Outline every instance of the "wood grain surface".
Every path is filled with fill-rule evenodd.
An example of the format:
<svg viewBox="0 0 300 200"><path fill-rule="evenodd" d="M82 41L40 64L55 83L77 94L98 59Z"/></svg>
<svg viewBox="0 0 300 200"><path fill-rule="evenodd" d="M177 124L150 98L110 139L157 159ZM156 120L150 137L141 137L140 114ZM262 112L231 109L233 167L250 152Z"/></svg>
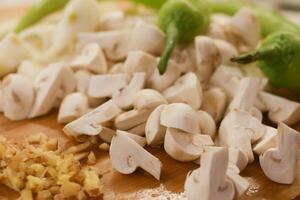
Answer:
<svg viewBox="0 0 300 200"><path fill-rule="evenodd" d="M183 192L183 186L186 175L189 171L198 167L195 163L184 163L178 162L172 159L161 149L147 148L153 155L158 157L162 161L163 165L161 181L158 181L146 173L139 169L134 173L130 175L123 175L114 171L111 167L109 157L107 152L98 152L97 154L99 167L103 173L104 195L104 199L118 200L125 199L129 200L138 198L137 194L145 192L149 189L153 189L153 191L162 191L157 189L162 187L164 191L169 191L168 194L174 194ZM293 185L283 185L272 182L265 177L256 159L254 163L250 165L240 174L250 180L251 186L247 193L239 199L244 200L284 200L297 199L297 196L300 195L300 166L299 166L297 179ZM62 133L62 126L56 122L56 112L41 118L16 122L12 122L6 119L0 114L0 134L14 141L21 142L26 137L31 134L43 132L49 136L59 138L59 142L62 147L69 146L73 141ZM17 8L0 8L0 21L20 15L24 10L24 5ZM0 186L0 199L7 199L12 200L17 198L17 194L5 187ZM297 129L300 130L300 125Z"/></svg>

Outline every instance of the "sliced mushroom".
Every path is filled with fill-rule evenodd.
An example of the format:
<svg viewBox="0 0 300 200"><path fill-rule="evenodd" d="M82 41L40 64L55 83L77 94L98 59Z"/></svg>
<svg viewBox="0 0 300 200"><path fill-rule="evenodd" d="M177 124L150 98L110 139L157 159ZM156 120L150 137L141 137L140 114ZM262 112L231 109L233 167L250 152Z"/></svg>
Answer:
<svg viewBox="0 0 300 200"><path fill-rule="evenodd" d="M254 106L257 96L258 93L260 89L261 83L261 78L247 77L242 79L241 80L239 86L235 94L233 99L230 104L228 110L238 109L243 110L249 112L252 107Z"/></svg>
<svg viewBox="0 0 300 200"><path fill-rule="evenodd" d="M127 74L106 74L102 75L97 75L91 76L89 83L88 90L88 95L91 97L95 98L99 98L112 97L114 93L120 90L126 86L128 82L128 78Z"/></svg>
<svg viewBox="0 0 300 200"><path fill-rule="evenodd" d="M75 75L77 85L76 83L76 91L79 92L84 93L82 94L87 94L88 92L88 88L91 76L92 76L92 73L89 72L85 70L80 70L76 71L74 75Z"/></svg>
<svg viewBox="0 0 300 200"><path fill-rule="evenodd" d="M253 162L254 158L252 150L251 143L253 143L259 139L264 135L265 131L265 126L256 118L247 112L240 110L236 109L228 113L221 123L219 130L219 141L222 146L225 146L239 149L247 155L249 162Z"/></svg>
<svg viewBox="0 0 300 200"><path fill-rule="evenodd" d="M250 186L250 184L246 179L239 175L239 169L231 169L234 168L238 168L235 165L231 164L229 164L226 174L227 177L231 180L235 187L235 197L237 198L241 196L247 191Z"/></svg>
<svg viewBox="0 0 300 200"><path fill-rule="evenodd" d="M204 151L204 146L208 146L214 144L212 140L207 140L207 136L198 134L193 134L184 132L177 129L171 128L167 128L164 141L164 148L167 154L171 156L174 159L179 161L186 162L195 160L201 156L201 155Z"/></svg>
<svg viewBox="0 0 300 200"><path fill-rule="evenodd" d="M179 69L180 69L181 73L185 73L196 70L196 66L197 66L195 49L193 45L191 45L183 49L179 47L177 47L174 49L170 60L174 60L178 65Z"/></svg>
<svg viewBox="0 0 300 200"><path fill-rule="evenodd" d="M117 63L111 66L108 72L110 74L116 74L125 73L124 64L123 62L118 62L120 63Z"/></svg>
<svg viewBox="0 0 300 200"><path fill-rule="evenodd" d="M117 129L124 130L128 130L133 128L137 126L146 122L148 118L151 113L151 110L130 110L132 111L128 111L121 114L115 119L115 126Z"/></svg>
<svg viewBox="0 0 300 200"><path fill-rule="evenodd" d="M162 52L164 48L165 41L165 37L164 33L155 26L146 23L142 21L138 21L134 27L132 31L131 38L131 49L134 50L138 50L146 52L150 54L157 55L161 55Z"/></svg>
<svg viewBox="0 0 300 200"><path fill-rule="evenodd" d="M128 85L121 90L114 92L112 98L115 103L121 108L124 109L128 109L132 107L133 105L134 96L142 89L144 88L145 84L146 77L145 73L134 73L132 79Z"/></svg>
<svg viewBox="0 0 300 200"><path fill-rule="evenodd" d="M235 194L234 187L233 183L226 176L226 172L228 164L228 149L220 147L215 150L210 152L204 153L201 158L201 167L193 171L188 174L184 185L185 193L189 200L199 200L199 197L201 197L201 200L232 200Z"/></svg>
<svg viewBox="0 0 300 200"><path fill-rule="evenodd" d="M214 39L214 42L217 47L217 48L220 53L221 59L221 63L224 64L231 64L232 66L231 58L239 54L236 48L230 43L226 41L222 40Z"/></svg>
<svg viewBox="0 0 300 200"><path fill-rule="evenodd" d="M40 73L43 68L37 63L36 63L33 61L26 60L22 62L18 68L17 73L21 75L25 76L31 79L32 80L34 80L39 73Z"/></svg>
<svg viewBox="0 0 300 200"><path fill-rule="evenodd" d="M277 145L277 131L276 129L272 127L266 126L266 131L264 135L262 137L255 145L253 148L253 151L258 155L260 155L267 151L267 150L271 148L275 148Z"/></svg>
<svg viewBox="0 0 300 200"><path fill-rule="evenodd" d="M145 136L145 131L146 123L146 122L139 125L128 130L128 132L132 133L139 136Z"/></svg>
<svg viewBox="0 0 300 200"><path fill-rule="evenodd" d="M220 88L216 87L213 87L203 92L203 99L201 107L201 110L205 111L211 115L216 122L219 122L223 116L227 105L226 95L224 91Z"/></svg>
<svg viewBox="0 0 300 200"><path fill-rule="evenodd" d="M268 150L260 156L260 164L263 171L266 176L271 180L278 183L287 184L292 184L296 177L299 158L299 149L298 151L299 143L299 132L292 129L283 123L279 123L278 128L278 144L277 148L272 148Z"/></svg>
<svg viewBox="0 0 300 200"><path fill-rule="evenodd" d="M143 89L136 93L133 100L133 107L138 110L149 109L153 109L162 104L167 104L167 102L164 97L160 93L155 90L149 89Z"/></svg>
<svg viewBox="0 0 300 200"><path fill-rule="evenodd" d="M235 67L230 67L222 65L219 67L218 67L212 76L210 80L210 84L213 86L219 87L222 88L230 99L234 97L236 92L237 91L241 80L243 76L241 70Z"/></svg>
<svg viewBox="0 0 300 200"><path fill-rule="evenodd" d="M138 135L134 134L130 132L118 130L117 131L116 133L119 134L124 134L133 140L141 146L144 147L146 145L146 141L145 137L142 137Z"/></svg>
<svg viewBox="0 0 300 200"><path fill-rule="evenodd" d="M76 120L72 122L71 122L64 127L63 130L67 135L72 136L76 138L82 135L93 136L100 134L103 128L102 125L103 123L108 122L112 120L119 115L122 111L112 100L108 101L97 108L89 112Z"/></svg>
<svg viewBox="0 0 300 200"><path fill-rule="evenodd" d="M147 81L147 86L160 92L161 92L168 88L169 87L179 78L181 74L181 70L178 64L173 60L169 60L168 65L166 72L162 75L160 75L158 70L156 67L152 75Z"/></svg>
<svg viewBox="0 0 300 200"><path fill-rule="evenodd" d="M175 103L179 102L182 103L186 103L188 104L195 109L199 109L201 105L203 97L201 84L200 83L197 77L194 73L191 72L186 74L177 80L174 85L166 89L163 93L163 94L169 103Z"/></svg>
<svg viewBox="0 0 300 200"><path fill-rule="evenodd" d="M269 110L268 116L271 121L275 123L282 122L287 124L288 125L292 125L299 121L300 119L300 104L282 97L277 96L269 93L263 92L262 91L259 95L261 99L267 107L268 112Z"/></svg>
<svg viewBox="0 0 300 200"><path fill-rule="evenodd" d="M130 51L126 60L125 59L124 67L125 71L130 74L132 74L138 72L142 72L146 74L147 79L150 78L154 71L157 66L158 62L157 58L153 56L142 51Z"/></svg>
<svg viewBox="0 0 300 200"><path fill-rule="evenodd" d="M123 11L117 10L118 11L114 11L108 12L104 14L100 17L100 20L99 25L101 30L104 31L116 30L120 29L124 27L125 17L125 15Z"/></svg>
<svg viewBox="0 0 300 200"><path fill-rule="evenodd" d="M61 123L68 123L80 117L89 111L89 106L88 99L86 95L82 93L74 93L67 95L64 99L59 109L58 118L58 122Z"/></svg>
<svg viewBox="0 0 300 200"><path fill-rule="evenodd" d="M208 135L213 139L214 139L216 132L216 124L214 120L211 116L211 115L204 111L201 110L197 112L198 117L200 126L200 132L203 134Z"/></svg>
<svg viewBox="0 0 300 200"><path fill-rule="evenodd" d="M190 106L186 104L182 103L175 103L167 105L161 111L160 123L164 126L168 128L174 128L190 133L194 133L198 134L201 133L200 130L199 122L197 112Z"/></svg>
<svg viewBox="0 0 300 200"><path fill-rule="evenodd" d="M0 97L3 104L3 108L4 116L9 119L12 120L22 120L27 118L30 112L35 99L35 95L32 83L30 79L24 76L16 74L10 74L3 79L3 93L1 97Z"/></svg>
<svg viewBox="0 0 300 200"><path fill-rule="evenodd" d="M160 179L161 168L162 166L161 162L155 157L148 152L142 147L133 140L126 135L121 133L119 133L113 137L111 144L109 153L113 168L119 172L123 174L130 174L134 172L138 167L140 167L149 173L153 176L158 180Z"/></svg>
<svg viewBox="0 0 300 200"><path fill-rule="evenodd" d="M145 128L145 132L147 143L148 145L155 146L159 145L163 143L166 131L166 128L160 124L161 113L162 111L166 105L160 105L151 113L147 120L146 126Z"/></svg>
<svg viewBox="0 0 300 200"><path fill-rule="evenodd" d="M11 73L17 71L17 67L21 64L22 61L28 59L32 57L32 55L30 51L23 40L22 40L16 35L12 33L10 33L3 38L0 43L0 77L2 77L9 73Z"/></svg>
<svg viewBox="0 0 300 200"><path fill-rule="evenodd" d="M68 94L72 93L75 89L76 85L76 79L71 69L65 67L60 63L54 63L40 72L36 78L34 82L34 86L36 93L36 99L31 111L29 118L37 117L46 114L59 102Z"/></svg>
<svg viewBox="0 0 300 200"><path fill-rule="evenodd" d="M229 154L229 162L233 164L238 167L239 171L243 171L246 167L248 163L248 158L246 154L242 151L238 149L233 148L229 148L228 150Z"/></svg>
<svg viewBox="0 0 300 200"><path fill-rule="evenodd" d="M74 69L83 69L88 70L94 73L99 74L106 73L108 68L107 62L103 52L99 44L95 43L89 43L83 47L79 55L78 54L70 64L70 67Z"/></svg>
<svg viewBox="0 0 300 200"><path fill-rule="evenodd" d="M116 135L116 131L114 130L103 126L101 131L99 135L99 138L105 142L110 143L111 143L112 138Z"/></svg>
<svg viewBox="0 0 300 200"><path fill-rule="evenodd" d="M131 32L127 30L120 30L116 31L111 31L95 33L82 33L78 34L78 38L79 48L89 43L94 42L99 44L103 50L107 58L114 61L119 61L125 59L129 51L129 42L131 34Z"/></svg>

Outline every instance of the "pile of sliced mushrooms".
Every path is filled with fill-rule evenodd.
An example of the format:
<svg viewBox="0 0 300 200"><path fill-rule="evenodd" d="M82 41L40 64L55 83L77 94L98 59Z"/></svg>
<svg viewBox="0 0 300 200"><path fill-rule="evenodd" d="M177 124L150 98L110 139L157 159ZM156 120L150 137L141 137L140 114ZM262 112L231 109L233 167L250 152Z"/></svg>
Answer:
<svg viewBox="0 0 300 200"><path fill-rule="evenodd" d="M138 15L130 15L112 3L98 3L94 0L72 0L62 12L48 17L40 23L17 35L9 32L0 42L0 59L2 82L0 93L0 109L6 118L13 120L30 119L46 115L55 108L59 108L57 122L65 125L63 132L81 142L94 138L98 138L110 145L109 153L113 169L123 174L131 174L139 167L146 171L156 179L160 180L163 163L157 158L144 149L146 145L163 148L168 155L177 161L198 163L200 167L187 175L184 187L186 196L191 200L198 200L200 195L203 200L228 200L241 196L249 187L249 182L239 174L258 155L262 171L272 181L283 184L292 184L295 178L298 161L299 133L290 127L300 120L300 103L272 94L268 81L255 66L240 67L230 61L233 56L255 48L260 41L260 27L253 13L247 8L242 9L233 17L217 14L212 17L207 34L195 37L194 44L187 47L179 47L174 51L165 74L160 76L157 67L164 46L165 35L155 24L155 15L147 10ZM263 116L272 122L274 127L263 124Z"/></svg>

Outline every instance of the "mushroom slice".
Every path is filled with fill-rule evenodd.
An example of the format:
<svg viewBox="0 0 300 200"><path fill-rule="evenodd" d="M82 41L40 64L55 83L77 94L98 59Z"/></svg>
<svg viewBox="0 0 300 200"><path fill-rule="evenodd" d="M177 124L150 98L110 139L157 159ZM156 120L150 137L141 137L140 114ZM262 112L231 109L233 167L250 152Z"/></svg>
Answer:
<svg viewBox="0 0 300 200"><path fill-rule="evenodd" d="M141 20L137 22L132 31L131 38L131 49L134 50L138 50L146 52L150 54L156 55L160 55L162 52L164 48L165 41L165 37L164 33L155 26L148 24Z"/></svg>
<svg viewBox="0 0 300 200"><path fill-rule="evenodd" d="M145 84L145 81L146 77L145 73L134 73L132 79L128 85L124 88L121 90L114 92L112 98L115 103L121 108L124 109L128 109L132 107L133 103L134 97L140 90L144 88Z"/></svg>
<svg viewBox="0 0 300 200"><path fill-rule="evenodd" d="M97 75L91 76L88 88L88 95L91 97L95 98L99 98L112 97L114 93L120 90L126 86L128 82L128 78L127 74L105 74L103 75Z"/></svg>
<svg viewBox="0 0 300 200"><path fill-rule="evenodd" d="M157 66L158 62L157 58L153 56L142 51L130 51L126 60L125 59L124 67L125 71L130 74L132 74L138 72L142 72L146 74L147 79L150 78L154 71Z"/></svg>
<svg viewBox="0 0 300 200"><path fill-rule="evenodd" d="M178 47L175 48L171 56L171 59L169 60L173 60L178 64L179 70L180 68L181 73L186 73L195 70L197 65L195 51L195 49L193 45L191 45L183 49Z"/></svg>
<svg viewBox="0 0 300 200"><path fill-rule="evenodd" d="M221 63L224 64L234 64L231 62L231 58L239 54L236 48L230 43L224 40L222 40L214 39L214 42L217 47L217 48L220 53L221 59Z"/></svg>
<svg viewBox="0 0 300 200"><path fill-rule="evenodd" d="M173 60L169 60L168 65L166 72L162 75L159 74L158 68L155 68L155 69L152 75L147 81L147 86L160 92L164 91L166 89L172 85L180 76L181 74L181 70L178 64Z"/></svg>
<svg viewBox="0 0 300 200"><path fill-rule="evenodd" d="M118 62L120 63L117 63L111 66L111 67L108 72L109 74L113 74L126 73L124 67L124 63L122 62Z"/></svg>
<svg viewBox="0 0 300 200"><path fill-rule="evenodd" d="M148 145L155 146L163 143L166 131L166 129L165 127L161 125L160 121L161 115L162 110L164 109L166 105L159 105L150 115L146 123L145 132L146 138Z"/></svg>
<svg viewBox="0 0 300 200"><path fill-rule="evenodd" d="M145 137L142 137L138 135L134 134L130 132L118 130L117 131L116 133L119 134L124 134L126 135L133 140L138 144L143 147L147 144L146 141Z"/></svg>
<svg viewBox="0 0 300 200"><path fill-rule="evenodd" d="M247 154L249 162L252 162L254 158L252 150L251 143L253 143L259 139L264 135L265 131L265 126L256 118L247 112L240 110L236 109L228 113L221 123L219 130L219 141L222 146L225 146L239 149L240 150Z"/></svg>
<svg viewBox="0 0 300 200"><path fill-rule="evenodd" d="M282 97L277 96L269 93L264 92L260 92L259 96L264 103L267 107L268 112L269 111L268 115L270 120L275 123L282 122L287 124L288 125L292 125L299 121L300 119L300 104Z"/></svg>
<svg viewBox="0 0 300 200"><path fill-rule="evenodd" d="M35 95L32 83L30 79L24 76L16 74L10 74L3 79L3 87L2 96L0 97L3 102L3 108L4 116L11 120L22 120L27 118L31 110L33 103L34 103Z"/></svg>
<svg viewBox="0 0 300 200"><path fill-rule="evenodd" d="M133 100L133 107L138 110L149 109L153 109L162 104L167 104L167 102L163 96L158 92L156 90L148 89L143 89L136 93Z"/></svg>
<svg viewBox="0 0 300 200"><path fill-rule="evenodd" d="M66 125L63 129L64 132L68 135L75 137L75 138L82 135L94 136L99 134L102 130L102 124L104 123L112 120L119 115L122 111L112 100L108 101L97 108L93 110L82 116L76 120Z"/></svg>
<svg viewBox="0 0 300 200"><path fill-rule="evenodd" d="M160 123L164 126L168 128L174 128L190 133L195 133L199 134L200 133L200 129L198 117L197 112L190 106L186 104L182 103L175 103L167 105L161 111Z"/></svg>
<svg viewBox="0 0 300 200"><path fill-rule="evenodd" d="M266 131L265 133L255 145L253 148L253 151L258 155L260 155L267 151L267 150L271 148L275 148L277 145L277 131L276 129L272 127L266 126Z"/></svg>
<svg viewBox="0 0 300 200"><path fill-rule="evenodd" d="M99 138L105 142L110 143L111 143L112 138L116 135L116 131L109 128L103 126L102 129L102 130L99 135Z"/></svg>
<svg viewBox="0 0 300 200"><path fill-rule="evenodd" d="M163 93L163 94L169 103L175 103L179 102L182 103L186 103L188 104L195 109L199 109L201 105L203 96L202 92L202 88L200 83L197 77L194 73L191 72L186 74L177 80L174 85L166 89Z"/></svg>
<svg viewBox="0 0 300 200"><path fill-rule="evenodd" d="M127 30L119 30L115 31L111 31L95 33L82 33L78 34L79 46L80 47L81 47L86 44L94 42L99 44L104 52L105 56L109 59L115 61L117 61L125 59L128 53L129 49L129 43L131 32Z"/></svg>
<svg viewBox="0 0 300 200"><path fill-rule="evenodd" d="M278 183L285 184L292 184L296 178L298 162L299 158L299 149L298 151L299 143L299 132L292 129L283 123L280 122L278 126L278 144L277 148L272 148L268 150L260 156L260 164L263 171L266 176L271 180Z"/></svg>
<svg viewBox="0 0 300 200"><path fill-rule="evenodd" d="M243 75L240 69L239 69L235 67L229 67L224 65L220 65L222 66L218 67L212 76L210 80L210 84L213 86L216 86L222 88L225 92L229 98L233 98L235 95L235 94L239 87L240 81L242 79Z"/></svg>
<svg viewBox="0 0 300 200"><path fill-rule="evenodd" d="M160 160L155 157L144 149L137 143L126 135L127 134L117 133L113 138L110 147L110 152L109 150L110 158L111 162L114 169L123 174L130 174L134 172L138 167L140 167L149 173L153 176L158 180L160 179L161 168L162 166Z"/></svg>
<svg viewBox="0 0 300 200"><path fill-rule="evenodd" d="M242 151L238 149L233 148L229 148L228 150L229 154L229 162L233 164L238 167L239 171L243 171L243 169L245 169L248 163L248 158L246 154Z"/></svg>
<svg viewBox="0 0 300 200"><path fill-rule="evenodd" d="M186 196L190 200L199 200L199 197L201 197L201 200L232 200L234 197L234 186L232 182L226 176L226 172L228 164L228 149L220 147L215 149L217 150L204 153L201 158L201 167L189 173L186 178L184 187Z"/></svg>
<svg viewBox="0 0 300 200"><path fill-rule="evenodd" d="M36 77L42 70L43 69L42 66L37 63L36 63L33 61L26 60L22 62L18 68L17 73L21 75L25 76L31 79L32 80L34 80Z"/></svg>
<svg viewBox="0 0 300 200"><path fill-rule="evenodd" d="M67 95L64 99L60 107L58 115L58 122L61 123L68 123L80 117L89 111L89 108L88 99L86 95L82 93L74 93Z"/></svg>
<svg viewBox="0 0 300 200"><path fill-rule="evenodd" d="M236 198L240 197L241 196L247 191L250 186L250 184L246 179L239 175L239 169L232 169L234 168L238 168L232 164L229 164L228 168L226 172L226 176L231 180L235 187L235 194Z"/></svg>
<svg viewBox="0 0 300 200"><path fill-rule="evenodd" d="M100 25L101 30L107 31L112 30L116 30L120 29L124 27L125 17L125 15L123 11L117 10L118 11L114 11L108 12L102 15L100 18L99 27Z"/></svg>
<svg viewBox="0 0 300 200"><path fill-rule="evenodd" d="M79 70L75 72L76 84L77 82L76 87L76 91L79 92L84 93L82 94L87 94L88 92L88 90L90 79L92 75L92 73L85 70Z"/></svg>
<svg viewBox="0 0 300 200"><path fill-rule="evenodd" d="M249 112L252 107L254 106L257 96L258 93L260 89L261 84L261 80L260 78L249 77L241 79L238 89L235 94L233 99L229 106L228 110L238 109L243 110Z"/></svg>
<svg viewBox="0 0 300 200"><path fill-rule="evenodd" d="M128 130L128 132L132 133L133 134L141 136L145 136L145 131L146 123L143 123L139 125Z"/></svg>
<svg viewBox="0 0 300 200"><path fill-rule="evenodd" d="M198 117L200 126L201 133L204 134L208 135L212 138L214 138L216 133L216 124L214 120L211 116L211 115L204 111L201 111L201 110L197 112Z"/></svg>
<svg viewBox="0 0 300 200"><path fill-rule="evenodd" d="M219 122L223 116L224 113L226 108L227 103L226 96L225 92L220 88L216 87L209 89L203 93L203 99L201 107L201 111L202 110L210 114L216 122Z"/></svg>
<svg viewBox="0 0 300 200"><path fill-rule="evenodd" d="M195 160L201 156L201 155L204 151L204 146L207 145L213 145L212 139L208 140L207 141L207 137L203 135L198 134L194 134L183 132L177 129L171 128L167 128L167 130L165 136L164 144L164 148L167 154L171 156L174 159L179 161L186 162Z"/></svg>
<svg viewBox="0 0 300 200"><path fill-rule="evenodd" d="M262 122L263 118L263 115L261 110L260 110L256 107L251 107L249 111L249 112L252 116L256 118L260 121Z"/></svg>
<svg viewBox="0 0 300 200"><path fill-rule="evenodd" d="M36 78L34 82L34 86L36 93L36 99L31 111L29 118L37 117L46 114L54 107L55 103L60 102L67 94L71 93L75 90L76 84L76 80L74 75L71 69L65 67L60 63L54 63L40 72Z"/></svg>
<svg viewBox="0 0 300 200"><path fill-rule="evenodd" d="M85 45L82 49L79 55L78 54L70 64L70 67L74 69L85 69L97 74L99 74L106 73L108 67L106 59L102 50L98 43L92 43Z"/></svg>
<svg viewBox="0 0 300 200"><path fill-rule="evenodd" d="M148 118L151 113L151 110L130 110L132 111L128 111L121 114L115 119L115 126L117 129L124 130L128 130L133 128L146 122Z"/></svg>

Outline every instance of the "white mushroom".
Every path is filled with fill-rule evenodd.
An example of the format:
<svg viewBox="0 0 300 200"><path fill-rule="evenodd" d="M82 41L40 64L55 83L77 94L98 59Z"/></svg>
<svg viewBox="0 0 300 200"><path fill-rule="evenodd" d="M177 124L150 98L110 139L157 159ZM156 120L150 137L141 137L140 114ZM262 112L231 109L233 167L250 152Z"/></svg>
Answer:
<svg viewBox="0 0 300 200"><path fill-rule="evenodd" d="M167 128L164 141L164 148L167 154L171 156L174 159L179 161L186 162L195 160L201 156L201 155L204 151L204 146L209 146L214 144L210 137L206 135L194 134L184 132L177 129L171 128Z"/></svg>
<svg viewBox="0 0 300 200"><path fill-rule="evenodd" d="M237 49L231 44L226 41L222 40L214 39L214 42L217 47L217 48L220 53L221 59L221 63L224 64L234 64L231 62L231 58L239 54L238 53Z"/></svg>
<svg viewBox="0 0 300 200"><path fill-rule="evenodd" d="M160 124L161 113L162 111L166 105L160 105L151 113L147 120L146 126L145 129L145 133L148 145L154 146L159 145L163 143L166 131L166 128Z"/></svg>
<svg viewBox="0 0 300 200"><path fill-rule="evenodd" d="M218 122L219 122L223 116L224 113L227 105L226 95L224 91L220 88L216 87L213 87L203 92L203 99L201 107L201 110L205 111L211 115L217 123Z"/></svg>
<svg viewBox="0 0 300 200"><path fill-rule="evenodd" d="M186 74L177 80L174 85L166 89L163 93L163 94L169 103L176 103L178 102L182 103L186 103L188 104L195 109L199 109L201 105L203 96L202 92L202 88L200 83L197 77L194 73L191 72Z"/></svg>
<svg viewBox="0 0 300 200"><path fill-rule="evenodd" d="M30 115L29 113L29 118L37 117L46 114L54 107L56 103L61 101L67 94L71 93L75 90L76 84L76 80L74 75L71 69L65 67L60 63L54 63L49 66L41 71L36 78L34 82L34 86L36 93L36 99L33 106Z"/></svg>
<svg viewBox="0 0 300 200"><path fill-rule="evenodd" d="M77 71L76 71L74 75L75 75L77 85L76 83L76 91L79 92L84 93L82 94L87 94L88 92L88 90L90 79L92 75L93 74L85 70L79 70Z"/></svg>
<svg viewBox="0 0 300 200"><path fill-rule="evenodd" d="M3 108L4 116L9 119L12 120L22 120L27 118L31 110L33 103L34 103L35 95L32 83L30 79L24 76L16 74L10 74L3 79L3 93L1 97L0 97L3 104Z"/></svg>
<svg viewBox="0 0 300 200"><path fill-rule="evenodd" d="M130 51L128 54L127 59L126 59L124 64L124 68L127 73L132 74L138 72L144 72L146 75L147 79L150 78L154 71L157 66L158 62L157 58L153 56L142 51Z"/></svg>
<svg viewBox="0 0 300 200"><path fill-rule="evenodd" d="M278 183L287 184L292 184L296 178L298 162L299 158L299 149L298 151L299 143L299 132L292 129L283 123L279 123L278 130L278 144L277 148L272 148L268 150L260 156L260 164L263 171L266 176L271 180Z"/></svg>
<svg viewBox="0 0 300 200"><path fill-rule="evenodd" d="M214 139L216 132L216 124L214 120L211 116L211 115L204 111L200 110L201 111L197 111L198 118L199 120L200 128L200 132L203 134L208 135L213 139Z"/></svg>
<svg viewBox="0 0 300 200"><path fill-rule="evenodd" d="M158 70L157 67L155 68L153 73L151 77L147 80L147 86L160 92L164 91L166 89L172 85L180 76L181 74L181 70L179 65L173 60L169 60L166 72L162 75L160 75Z"/></svg>
<svg viewBox="0 0 300 200"><path fill-rule="evenodd" d="M234 165L230 163L229 164L228 168L226 172L226 176L231 180L235 187L235 197L237 198L241 196L247 191L250 186L250 184L246 179L239 175L239 169ZM235 169L236 168L238 169Z"/></svg>
<svg viewBox="0 0 300 200"><path fill-rule="evenodd" d="M148 118L151 113L151 110L130 110L119 115L115 120L115 126L117 129L124 130L128 130L133 128L137 126L146 122Z"/></svg>
<svg viewBox="0 0 300 200"><path fill-rule="evenodd" d="M138 144L143 147L146 145L146 141L145 137L142 137L138 135L134 134L129 131L128 132L126 131L117 130L116 134L124 134L133 140Z"/></svg>
<svg viewBox="0 0 300 200"><path fill-rule="evenodd" d="M41 71L43 69L42 66L37 63L33 61L26 60L22 62L18 68L17 73L21 75L25 76L31 79L32 80L34 80L36 77Z"/></svg>
<svg viewBox="0 0 300 200"><path fill-rule="evenodd" d="M94 73L99 74L106 73L108 68L107 62L103 52L99 44L95 43L92 43L85 45L81 50L80 54L75 57L73 61L71 61L70 66L71 68L76 69L83 69L88 70Z"/></svg>
<svg viewBox="0 0 300 200"><path fill-rule="evenodd" d="M251 143L253 143L262 137L265 132L265 127L257 118L253 117L250 113L240 110L234 110L230 112L226 116L221 123L219 130L219 141L222 146L225 146L239 149L247 155L249 162L252 162L254 158L252 150Z"/></svg>
<svg viewBox="0 0 300 200"><path fill-rule="evenodd" d="M130 82L127 86L120 90L113 93L112 99L120 108L124 109L128 109L132 107L133 105L134 96L135 96L137 92L144 88L145 84L146 77L145 73L134 73L132 78Z"/></svg>
<svg viewBox="0 0 300 200"><path fill-rule="evenodd" d="M81 47L86 44L93 42L98 43L101 47L103 50L106 57L111 60L117 61L125 59L128 53L129 49L129 43L131 32L127 30L120 30L116 31L111 31L95 33L84 33L78 34L78 39L79 47Z"/></svg>
<svg viewBox="0 0 300 200"><path fill-rule="evenodd" d="M120 29L124 27L125 17L125 15L123 11L117 10L118 11L114 11L108 12L104 14L100 17L100 20L99 25L101 30L103 31L116 30Z"/></svg>
<svg viewBox="0 0 300 200"><path fill-rule="evenodd" d="M220 147L214 151L208 152L203 154L201 158L201 167L193 171L188 174L184 185L185 193L189 200L199 200L199 197L201 197L201 200L232 200L235 194L234 187L233 183L226 177L226 173L228 164L228 149Z"/></svg>
<svg viewBox="0 0 300 200"><path fill-rule="evenodd" d="M143 89L136 93L136 94L133 99L133 107L138 110L149 109L153 109L162 104L167 104L167 102L164 97L160 93L155 90L149 89Z"/></svg>
<svg viewBox="0 0 300 200"><path fill-rule="evenodd" d="M190 106L186 104L182 103L174 103L172 104L166 105L162 110L161 112L160 123L164 126L168 128L175 128L184 131L184 132L200 134L200 127L197 112Z"/></svg>
<svg viewBox="0 0 300 200"><path fill-rule="evenodd" d="M160 55L162 52L164 48L165 40L165 36L163 32L155 26L146 23L141 20L137 22L132 31L131 38L131 49L134 50L139 50L155 55Z"/></svg>
<svg viewBox="0 0 300 200"><path fill-rule="evenodd" d="M97 108L91 111L72 122L71 122L64 127L63 130L66 134L72 136L76 138L82 135L94 136L100 134L102 130L102 124L104 123L112 120L119 115L122 111L118 106L116 106L112 100L108 101Z"/></svg>
<svg viewBox="0 0 300 200"><path fill-rule="evenodd" d="M228 150L229 154L229 162L233 164L238 167L239 171L243 171L243 169L245 169L248 163L248 158L246 154L240 150L238 149L233 148L229 148Z"/></svg>
<svg viewBox="0 0 300 200"><path fill-rule="evenodd" d="M104 142L111 143L112 138L116 135L116 131L109 128L103 126L101 131L98 136L99 136L100 139L104 141Z"/></svg>
<svg viewBox="0 0 300 200"><path fill-rule="evenodd" d="M82 93L74 93L67 95L64 99L59 109L58 118L58 122L61 123L68 123L80 117L89 111L89 106L88 99L86 95Z"/></svg>
<svg viewBox="0 0 300 200"><path fill-rule="evenodd" d="M195 49L193 45L191 45L185 48L176 47L173 51L172 55L170 60L174 60L178 65L179 69L180 69L181 73L186 73L195 70L197 65Z"/></svg>
<svg viewBox="0 0 300 200"><path fill-rule="evenodd" d="M277 145L277 131L276 129L272 127L266 126L266 131L265 133L259 141L254 145L253 150L257 155L260 155L267 151L267 150L271 148L275 148Z"/></svg>
<svg viewBox="0 0 300 200"><path fill-rule="evenodd" d="M136 135L143 136L145 136L145 132L146 122L141 124L140 124L135 127L132 128L127 131Z"/></svg>
<svg viewBox="0 0 300 200"><path fill-rule="evenodd" d="M263 92L262 91L259 95L261 99L267 107L268 112L269 110L268 116L271 121L275 123L282 122L287 124L288 125L292 125L299 121L300 119L300 104L297 102L292 101L285 98L274 95L269 93Z"/></svg>
<svg viewBox="0 0 300 200"><path fill-rule="evenodd" d="M222 65L219 67L218 67L212 76L210 80L210 84L213 86L219 87L223 89L229 98L233 98L234 97L236 92L238 89L241 78L242 80L243 75L240 69L239 69L235 67L230 67Z"/></svg>
<svg viewBox="0 0 300 200"><path fill-rule="evenodd" d="M89 83L88 90L88 96L95 98L99 98L112 97L114 93L118 91L127 86L128 80L128 78L127 74L105 74L103 75L95 75L91 76Z"/></svg>
<svg viewBox="0 0 300 200"><path fill-rule="evenodd" d="M162 166L161 162L155 157L148 152L142 147L133 140L126 135L121 133L119 133L113 137L110 147L110 152L109 150L110 158L111 162L114 169L123 174L130 174L134 172L138 167L140 167L149 173L153 176L158 180L160 179L161 168Z"/></svg>
<svg viewBox="0 0 300 200"><path fill-rule="evenodd" d="M22 61L32 57L30 50L26 45L24 41L20 39L16 34L10 33L3 38L0 43L0 77L2 77L7 74L10 73L17 71L17 67L21 64Z"/></svg>
<svg viewBox="0 0 300 200"><path fill-rule="evenodd" d="M124 63L122 62L118 62L120 63L117 63L111 66L108 72L109 74L113 74L126 73L124 67Z"/></svg>

